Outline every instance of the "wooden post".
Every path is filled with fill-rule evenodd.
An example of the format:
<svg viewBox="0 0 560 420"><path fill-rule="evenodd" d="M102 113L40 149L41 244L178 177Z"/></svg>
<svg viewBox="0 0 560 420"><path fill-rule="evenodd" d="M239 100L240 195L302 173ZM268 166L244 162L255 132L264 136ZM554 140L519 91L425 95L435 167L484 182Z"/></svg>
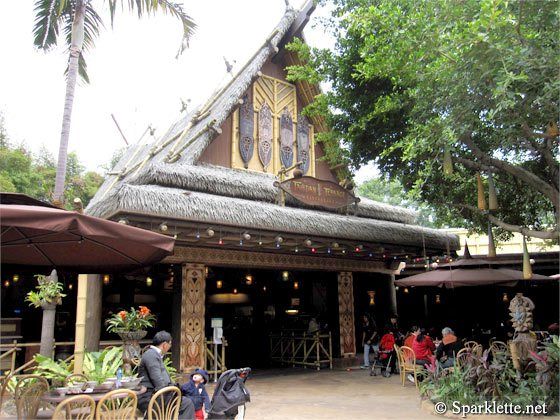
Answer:
<svg viewBox="0 0 560 420"><path fill-rule="evenodd" d="M88 276L85 274L79 274L78 279L78 288L76 318L75 342L74 355L74 373L83 373L83 362L84 357L85 335L86 314L87 296L87 290Z"/></svg>
<svg viewBox="0 0 560 420"><path fill-rule="evenodd" d="M88 274L87 291L86 322L85 349L88 351L98 351L101 332L102 321L101 317L102 307L102 277L98 274Z"/></svg>
<svg viewBox="0 0 560 420"><path fill-rule="evenodd" d="M341 353L343 357L356 356L355 329L354 308L353 285L353 276L352 272L340 272L338 275L339 313L340 339Z"/></svg>
<svg viewBox="0 0 560 420"><path fill-rule="evenodd" d="M180 348L181 353L180 362L180 372L187 372L203 365L206 352L204 341L205 335L205 289L206 279L205 266L201 264L184 264L182 271L182 284L181 323Z"/></svg>
<svg viewBox="0 0 560 420"><path fill-rule="evenodd" d="M393 314L398 314L397 307L396 293L395 286L395 275L390 273L388 281L389 285L390 313Z"/></svg>

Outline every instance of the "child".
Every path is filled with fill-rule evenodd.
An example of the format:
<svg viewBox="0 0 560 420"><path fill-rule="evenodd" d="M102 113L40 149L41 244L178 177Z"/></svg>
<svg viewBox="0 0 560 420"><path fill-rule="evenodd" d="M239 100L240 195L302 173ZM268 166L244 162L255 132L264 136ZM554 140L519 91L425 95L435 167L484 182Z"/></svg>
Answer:
<svg viewBox="0 0 560 420"><path fill-rule="evenodd" d="M204 385L208 379L208 374L206 370L197 368L193 374L192 372L190 381L184 384L181 388L184 394L191 399L194 405L195 417L198 420L204 420L204 413L202 409L203 404L207 411L211 403L209 397Z"/></svg>

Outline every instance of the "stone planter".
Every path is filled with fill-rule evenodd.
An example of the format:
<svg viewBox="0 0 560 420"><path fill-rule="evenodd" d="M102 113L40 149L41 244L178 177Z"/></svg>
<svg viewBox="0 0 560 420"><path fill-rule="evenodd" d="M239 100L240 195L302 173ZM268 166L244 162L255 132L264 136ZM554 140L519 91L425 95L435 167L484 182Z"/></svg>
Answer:
<svg viewBox="0 0 560 420"><path fill-rule="evenodd" d="M145 337L147 335L147 331L143 330L128 331L122 330L116 331L123 341L123 376L131 376L132 372L132 367L133 359L139 359L141 356L141 349L138 341Z"/></svg>

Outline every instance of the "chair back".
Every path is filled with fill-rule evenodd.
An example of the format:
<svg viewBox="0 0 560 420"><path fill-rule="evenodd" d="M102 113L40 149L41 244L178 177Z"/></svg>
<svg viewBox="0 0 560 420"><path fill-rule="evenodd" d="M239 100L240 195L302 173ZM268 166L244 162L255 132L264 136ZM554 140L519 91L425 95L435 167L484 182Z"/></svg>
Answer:
<svg viewBox="0 0 560 420"><path fill-rule="evenodd" d="M147 411L148 420L177 420L178 418L181 401L181 392L179 388L175 386L168 386L159 390L151 397Z"/></svg>
<svg viewBox="0 0 560 420"><path fill-rule="evenodd" d="M5 397L7 392L8 386L9 383L14 376L12 372L11 371L7 373L6 374L2 381L0 388L0 413L1 413Z"/></svg>
<svg viewBox="0 0 560 420"><path fill-rule="evenodd" d="M29 387L37 383L41 383L45 386L47 391L49 388L49 384L46 378L42 377L42 376L30 374L31 375L24 375L18 378L17 384L16 384L14 392L14 398L17 403L21 396L26 390Z"/></svg>
<svg viewBox="0 0 560 420"><path fill-rule="evenodd" d="M459 369L463 368L467 366L469 361L471 358L471 352L469 348L463 348L457 353L456 358L456 362Z"/></svg>
<svg viewBox="0 0 560 420"><path fill-rule="evenodd" d="M78 373L72 373L66 377L64 381L64 385L65 387L69 385L70 384L80 382L85 382L89 381L89 379L86 375Z"/></svg>
<svg viewBox="0 0 560 420"><path fill-rule="evenodd" d="M118 389L109 392L99 401L96 410L95 420L136 420L137 397L135 393L129 389Z"/></svg>
<svg viewBox="0 0 560 420"><path fill-rule="evenodd" d="M416 356L414 351L411 347L405 346L400 347L400 356L405 364L408 362L408 363L412 363L413 366L416 366Z"/></svg>
<svg viewBox="0 0 560 420"><path fill-rule="evenodd" d="M39 381L26 387L24 391L21 393L16 401L18 420L35 419L37 418L37 414L40 402L40 396L44 393L48 391L48 383L46 386L45 382Z"/></svg>
<svg viewBox="0 0 560 420"><path fill-rule="evenodd" d="M85 395L78 395L66 399L57 405L54 411L52 419L55 420L93 420L95 415L95 401L92 397Z"/></svg>
<svg viewBox="0 0 560 420"><path fill-rule="evenodd" d="M477 345L471 349L472 354L478 356L478 357L482 357L483 353L483 346L480 344Z"/></svg>
<svg viewBox="0 0 560 420"><path fill-rule="evenodd" d="M494 358L496 358L497 354L500 353L508 353L509 349L507 344L505 342L496 340L495 342L494 340L490 347L491 352Z"/></svg>
<svg viewBox="0 0 560 420"><path fill-rule="evenodd" d="M468 349L472 349L478 345L480 345L475 341L467 341L464 343L464 347Z"/></svg>

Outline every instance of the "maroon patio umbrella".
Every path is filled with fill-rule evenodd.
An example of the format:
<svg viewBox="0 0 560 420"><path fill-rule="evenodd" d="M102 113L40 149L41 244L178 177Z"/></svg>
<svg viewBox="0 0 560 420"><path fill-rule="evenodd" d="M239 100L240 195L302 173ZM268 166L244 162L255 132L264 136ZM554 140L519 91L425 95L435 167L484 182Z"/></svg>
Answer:
<svg viewBox="0 0 560 420"><path fill-rule="evenodd" d="M455 288L459 287L493 285L513 287L517 285L519 281L532 282L545 282L552 283L554 280L547 276L537 274L533 274L533 278L528 280L524 280L522 271L503 268L440 268L435 270L396 280L395 284L401 286L425 286Z"/></svg>
<svg viewBox="0 0 560 420"><path fill-rule="evenodd" d="M173 252L174 238L114 222L60 209L30 205L18 205L0 204L1 235L0 239L2 264L24 265L30 268L55 268L63 272L86 273L123 273L155 263Z"/></svg>

